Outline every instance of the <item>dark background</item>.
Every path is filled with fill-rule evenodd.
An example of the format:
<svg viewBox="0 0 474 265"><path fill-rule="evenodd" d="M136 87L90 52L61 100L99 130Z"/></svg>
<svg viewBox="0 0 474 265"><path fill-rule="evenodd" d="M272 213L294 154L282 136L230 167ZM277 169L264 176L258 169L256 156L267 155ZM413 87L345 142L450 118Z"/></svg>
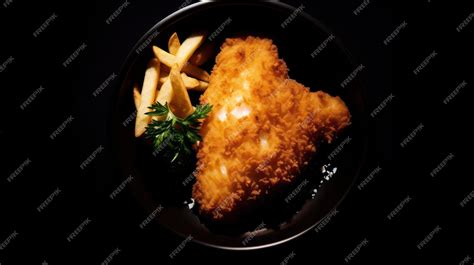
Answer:
<svg viewBox="0 0 474 265"><path fill-rule="evenodd" d="M154 223L142 230L138 226L147 216L125 191L112 201L107 197L122 181L105 186L98 178L110 177L116 166L111 152L108 122L118 84L117 79L95 98L91 93L113 73L119 74L121 66L132 47L147 30L181 5L182 1L132 1L109 26L104 20L125 1L77 2L29 2L14 0L6 7L0 1L0 64L12 55L15 59L0 75L0 244L15 230L19 234L0 253L0 264L99 264L116 248L122 250L109 264L157 264L202 262L214 264L253 263L262 258L266 264L278 264L294 250L295 255L287 264L343 264L346 256L365 238L370 242L348 263L361 264L403 262L458 264L469 255L474 256L473 230L473 201L461 208L460 203L474 188L469 163L473 146L472 111L470 107L473 71L472 40L472 21L459 33L455 29L473 10L461 2L415 1L408 3L371 2L357 17L352 12L362 1L285 1L296 7L304 3L305 11L325 24L346 45L357 61L367 67L360 77L367 87L369 112L376 108L391 92L396 96L376 117L369 119L369 154L356 185L379 165L382 169L364 189L353 188L338 209L338 213L320 233L310 232L299 238L273 248L255 251L234 252L212 249L189 242L173 261L167 256L184 240ZM83 171L78 167L100 144L105 150ZM86 217L92 221L70 244L66 238ZM31 35L54 12L58 17L37 39ZM75 119L53 141L48 136L71 114ZM35 209L58 187L62 192L40 214ZM387 47L382 42L403 20L408 24ZM417 76L412 72L434 49L438 54ZM468 83L448 105L442 102L463 79ZM412 200L390 221L386 216L408 195ZM455 156L434 178L429 173L451 152ZM404 149L400 144L421 122L425 127ZM65 69L62 64L84 42L88 47ZM45 88L24 111L19 107L40 85ZM421 251L416 246L438 225L442 228ZM6 180L28 157L32 161L11 183Z"/></svg>

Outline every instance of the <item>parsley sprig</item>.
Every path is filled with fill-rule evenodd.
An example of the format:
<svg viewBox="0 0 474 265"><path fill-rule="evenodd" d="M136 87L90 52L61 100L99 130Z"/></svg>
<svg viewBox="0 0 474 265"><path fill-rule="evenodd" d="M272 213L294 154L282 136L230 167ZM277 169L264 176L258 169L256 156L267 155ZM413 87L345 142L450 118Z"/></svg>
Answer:
<svg viewBox="0 0 474 265"><path fill-rule="evenodd" d="M208 114L212 109L212 105L208 104L195 106L195 111L185 118L180 118L174 115L166 102L164 106L158 102L156 102L149 107L152 111L146 113L147 115L154 116L166 116L158 120L153 119L151 123L147 126L145 134L147 138L152 139L155 150L167 150L172 157L171 161L172 163L179 157L192 154L192 145L198 141L202 140L199 131L201 124L201 119L206 118Z"/></svg>

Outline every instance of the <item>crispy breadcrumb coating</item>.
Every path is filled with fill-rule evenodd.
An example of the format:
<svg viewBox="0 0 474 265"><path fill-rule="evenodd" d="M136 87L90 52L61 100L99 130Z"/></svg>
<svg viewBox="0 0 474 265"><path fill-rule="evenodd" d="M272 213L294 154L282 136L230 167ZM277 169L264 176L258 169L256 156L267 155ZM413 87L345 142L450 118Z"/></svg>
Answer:
<svg viewBox="0 0 474 265"><path fill-rule="evenodd" d="M270 39L250 37L244 38L227 39L222 46L211 75L209 87L201 97L201 104L209 103L213 105L213 110L203 124L201 131L203 138L198 150L197 181L193 188L193 196L199 203L201 213L208 215L215 219L221 219L244 204L270 193L275 186L290 183L307 163L316 151L316 144L321 141L330 142L339 131L350 124L350 112L340 97L333 97L321 91L313 92L297 82L288 78L288 70L284 61L279 59L277 48Z"/></svg>

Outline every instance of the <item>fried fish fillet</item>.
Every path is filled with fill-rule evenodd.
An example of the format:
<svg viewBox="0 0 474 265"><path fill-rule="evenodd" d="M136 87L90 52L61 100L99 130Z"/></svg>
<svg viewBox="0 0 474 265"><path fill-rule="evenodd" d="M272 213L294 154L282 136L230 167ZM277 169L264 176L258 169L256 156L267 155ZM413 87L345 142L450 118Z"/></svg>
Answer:
<svg viewBox="0 0 474 265"><path fill-rule="evenodd" d="M321 141L330 142L339 131L350 124L350 112L340 97L333 97L321 91L314 92L288 77L288 70L284 61L279 59L277 48L270 39L263 39L250 36L244 39L240 38L227 39L222 46L211 75L208 90L200 97L201 104L209 103L213 105L213 110L203 124L201 131L203 139L199 146L197 157L196 183L193 187L193 195L200 206L200 212L214 219L221 219L241 206L268 194L277 186L290 183L316 152L316 144Z"/></svg>

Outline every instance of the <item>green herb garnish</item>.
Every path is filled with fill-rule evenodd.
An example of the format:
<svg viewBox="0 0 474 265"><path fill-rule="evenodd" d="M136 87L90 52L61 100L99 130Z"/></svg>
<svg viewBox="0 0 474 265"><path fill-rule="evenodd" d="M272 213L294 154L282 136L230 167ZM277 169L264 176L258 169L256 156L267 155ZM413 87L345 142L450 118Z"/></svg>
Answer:
<svg viewBox="0 0 474 265"><path fill-rule="evenodd" d="M201 140L202 139L199 133L199 129L201 125L200 119L206 118L208 114L212 109L212 105L208 104L202 105L197 105L194 112L185 118L180 118L174 115L166 102L164 106L158 102L157 102L149 107L152 111L146 113L147 115L154 116L165 116L165 119L153 120L147 127L145 133L146 137L153 140L153 143L155 150L166 150L168 154L172 157L171 161L172 163L179 157L192 154L192 145Z"/></svg>

